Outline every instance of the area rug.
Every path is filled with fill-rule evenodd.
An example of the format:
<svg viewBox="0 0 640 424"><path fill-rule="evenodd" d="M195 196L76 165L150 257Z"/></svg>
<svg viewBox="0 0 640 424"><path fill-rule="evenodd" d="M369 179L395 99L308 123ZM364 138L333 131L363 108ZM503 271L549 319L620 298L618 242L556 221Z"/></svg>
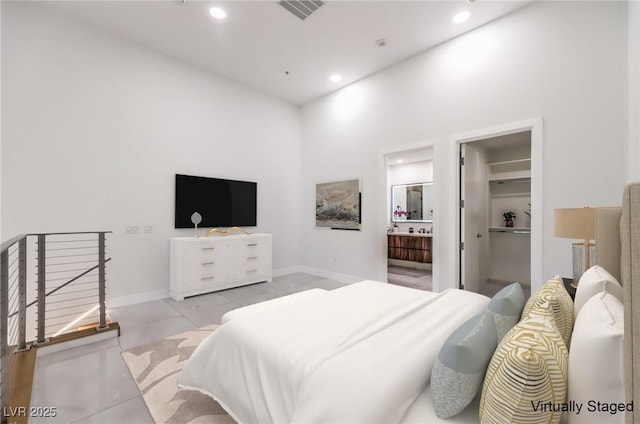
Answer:
<svg viewBox="0 0 640 424"><path fill-rule="evenodd" d="M388 273L396 274L416 278L422 277L430 273L428 270L424 270L393 265L388 267Z"/></svg>
<svg viewBox="0 0 640 424"><path fill-rule="evenodd" d="M201 423L220 424L234 424L235 422L218 403L211 398L196 391L180 389L177 382L180 373L185 363L200 343L219 326L215 324L162 339L157 342L130 349L122 353L123 358L129 369L156 424L197 424Z"/></svg>

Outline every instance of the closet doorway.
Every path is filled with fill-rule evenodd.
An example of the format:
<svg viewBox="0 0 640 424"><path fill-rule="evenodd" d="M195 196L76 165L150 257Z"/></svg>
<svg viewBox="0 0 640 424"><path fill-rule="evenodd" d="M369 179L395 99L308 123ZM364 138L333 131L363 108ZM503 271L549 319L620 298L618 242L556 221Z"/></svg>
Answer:
<svg viewBox="0 0 640 424"><path fill-rule="evenodd" d="M530 295L532 259L531 217L532 213L532 130L517 132L460 143L460 215L460 247L459 268L461 288L491 296L507 285L517 281L521 284L526 296Z"/></svg>
<svg viewBox="0 0 640 424"><path fill-rule="evenodd" d="M393 284L425 290L433 290L433 213L435 196L433 178L433 147L390 153L385 156L386 165L388 202L386 212L388 217L387 236L387 282Z"/></svg>

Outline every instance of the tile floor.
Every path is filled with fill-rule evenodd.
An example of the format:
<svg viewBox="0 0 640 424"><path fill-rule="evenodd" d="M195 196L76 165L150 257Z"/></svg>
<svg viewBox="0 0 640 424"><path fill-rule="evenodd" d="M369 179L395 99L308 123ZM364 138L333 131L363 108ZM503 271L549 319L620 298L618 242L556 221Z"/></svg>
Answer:
<svg viewBox="0 0 640 424"><path fill-rule="evenodd" d="M273 278L272 282L252 285L194 297L178 302L171 299L165 299L109 310L110 319L118 322L122 329L120 337L43 356L37 359L31 407L56 407L56 418L30 418L28 423L121 424L154 424L152 419L120 353L130 348L152 342L165 337L210 324L219 323L223 314L230 310L243 306L314 288L334 289L346 284L305 273L295 273Z"/></svg>
<svg viewBox="0 0 640 424"><path fill-rule="evenodd" d="M391 266L388 268L387 281L388 283L422 290L432 291L433 284L431 279L433 278L431 269L420 270L408 268L407 270L417 274L415 275L408 275L397 272L405 267Z"/></svg>

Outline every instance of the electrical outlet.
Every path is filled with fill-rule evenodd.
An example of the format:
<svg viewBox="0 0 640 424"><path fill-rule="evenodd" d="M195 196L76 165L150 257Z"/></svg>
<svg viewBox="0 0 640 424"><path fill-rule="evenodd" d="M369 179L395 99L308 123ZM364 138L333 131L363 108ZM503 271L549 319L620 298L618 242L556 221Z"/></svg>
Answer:
<svg viewBox="0 0 640 424"><path fill-rule="evenodd" d="M146 225L144 228L144 233L147 233L148 234L153 232L153 226L149 225Z"/></svg>
<svg viewBox="0 0 640 424"><path fill-rule="evenodd" d="M125 232L127 234L137 234L138 232L138 227L136 226L127 226Z"/></svg>

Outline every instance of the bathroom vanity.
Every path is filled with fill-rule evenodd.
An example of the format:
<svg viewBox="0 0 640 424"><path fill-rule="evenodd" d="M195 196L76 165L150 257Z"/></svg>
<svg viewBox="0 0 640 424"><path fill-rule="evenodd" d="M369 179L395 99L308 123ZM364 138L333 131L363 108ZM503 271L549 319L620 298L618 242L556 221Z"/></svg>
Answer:
<svg viewBox="0 0 640 424"><path fill-rule="evenodd" d="M424 263L432 263L432 234L418 233L388 233L388 258L406 261Z"/></svg>

